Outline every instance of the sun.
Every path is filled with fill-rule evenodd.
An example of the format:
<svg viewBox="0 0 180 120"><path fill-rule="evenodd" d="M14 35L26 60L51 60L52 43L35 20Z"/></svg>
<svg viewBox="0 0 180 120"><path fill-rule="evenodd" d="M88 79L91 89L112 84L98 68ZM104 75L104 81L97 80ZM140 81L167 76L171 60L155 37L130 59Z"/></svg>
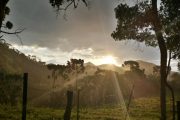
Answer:
<svg viewBox="0 0 180 120"><path fill-rule="evenodd" d="M111 56L105 56L105 57L101 59L101 62L105 64L117 64L115 57Z"/></svg>
<svg viewBox="0 0 180 120"><path fill-rule="evenodd" d="M97 65L105 64L109 64L118 65L117 60L116 62L116 57L109 55L105 56L103 56L94 60L93 63Z"/></svg>

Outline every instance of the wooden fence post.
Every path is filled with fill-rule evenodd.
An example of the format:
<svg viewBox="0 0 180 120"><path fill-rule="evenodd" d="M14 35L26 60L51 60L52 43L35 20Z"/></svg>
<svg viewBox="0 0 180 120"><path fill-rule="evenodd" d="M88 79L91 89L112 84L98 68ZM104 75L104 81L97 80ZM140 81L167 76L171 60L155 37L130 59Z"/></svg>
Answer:
<svg viewBox="0 0 180 120"><path fill-rule="evenodd" d="M27 101L27 93L28 79L28 73L24 73L23 80L23 98L22 111L22 120L26 120L26 115Z"/></svg>
<svg viewBox="0 0 180 120"><path fill-rule="evenodd" d="M71 114L72 105L73 99L73 92L71 91L67 91L67 102L66 109L64 115L64 120L70 120Z"/></svg>
<svg viewBox="0 0 180 120"><path fill-rule="evenodd" d="M180 120L180 101L177 101L177 120Z"/></svg>

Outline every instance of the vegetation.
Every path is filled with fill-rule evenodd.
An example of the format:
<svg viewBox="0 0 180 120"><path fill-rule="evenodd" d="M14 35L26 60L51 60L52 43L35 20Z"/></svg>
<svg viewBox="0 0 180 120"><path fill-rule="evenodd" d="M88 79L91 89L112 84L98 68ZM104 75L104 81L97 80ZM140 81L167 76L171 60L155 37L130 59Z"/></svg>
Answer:
<svg viewBox="0 0 180 120"><path fill-rule="evenodd" d="M44 63L35 60L15 50L11 49L3 42L0 47L0 51L3 51L7 54L3 55L1 53L1 60L4 60L0 64L4 70L8 71L6 79L13 81L15 81L15 77L19 78L19 82L7 82L7 87L2 84L0 85L2 89L6 90L8 92L6 89L9 89L8 86L12 85L12 87L14 83L21 87L22 83L20 79L22 71L28 71L30 75L28 90L28 100L30 104L37 106L43 106L50 107L48 106L62 107L66 105L66 91L70 89L71 90L76 90L76 82L74 78L78 79L78 87L81 88L80 93L80 104L83 106L101 106L107 104L116 104L118 100L116 91L113 84L113 73L117 76L120 87L125 100L128 100L132 89L132 84L135 83L133 98L146 97L157 97L159 94L159 76L158 69L155 71L153 70L154 64L144 62L140 61L129 61L136 64L133 66L129 66L129 62L127 60L123 68L111 65L106 65L96 66L92 64L86 64L78 70L83 69L84 72L78 72L78 78L76 75L74 69L72 72L68 72L67 66L59 65L55 65L49 64L49 71L47 67ZM179 85L178 78L176 74L174 76L174 80L170 83L176 91L177 91L175 95L178 95ZM12 64L8 59L13 57L13 62L19 63L16 65ZM127 66L131 67L131 71L125 71L125 67L129 67ZM53 103L51 100L52 90L53 92ZM14 78L10 78L10 76L14 76ZM33 70L38 70L38 73ZM11 87L13 92L15 90ZM55 83L53 82L55 77ZM20 102L19 100L16 104ZM67 75L67 77L63 77ZM19 95L20 93L16 93ZM19 72L16 71L19 70Z"/></svg>
<svg viewBox="0 0 180 120"><path fill-rule="evenodd" d="M132 103L130 107L130 112L129 116L134 120L140 120L138 119L149 120L158 120L160 119L159 106L160 105L159 102L160 102L159 98L141 98L139 99L135 99ZM124 117L123 112L120 106L120 105L113 106L111 105L105 105L107 106L95 107L81 107L80 110L80 119L84 120L88 119L89 120L98 120L96 119L105 120L124 120ZM33 107L29 106L27 112L27 120L52 120L50 119L57 120L63 120L64 108L53 109L47 108ZM21 107L12 107L8 106L0 105L0 120L19 120L21 117ZM171 119L170 114L170 103L169 100L167 105L168 107L168 113L167 118L170 119ZM75 120L76 118L76 112L74 108L71 116L72 120Z"/></svg>
<svg viewBox="0 0 180 120"><path fill-rule="evenodd" d="M180 20L179 22L180 12L180 2L177 0L170 1L168 0L161 0L160 8L158 8L158 5L157 0L153 0L147 1L149 0L145 1L142 1L138 2L132 6L129 5L125 3L120 3L115 10L116 17L118 21L117 22L117 26L116 30L112 33L112 37L116 40L135 40L139 42L144 42L146 45L151 46L158 46L160 50L160 57L161 61L160 65L160 69L161 89L161 119L166 120L166 87L168 87L172 93L172 97L173 95L173 91L171 87L167 82L167 75L169 71L167 68L170 64L170 59L168 64L167 65L168 57L167 53L169 49L170 54L170 58L171 60L171 53L174 54L173 57L178 59L179 53L180 53L179 48L179 42L180 34L176 32L179 31L180 27L179 26Z"/></svg>
<svg viewBox="0 0 180 120"><path fill-rule="evenodd" d="M20 75L12 74L5 74L5 72L0 71L0 97L1 95L0 99L0 103L3 104L7 105L10 104L11 106L15 106L16 105L21 101L21 96L22 86L21 82L22 84L22 77Z"/></svg>

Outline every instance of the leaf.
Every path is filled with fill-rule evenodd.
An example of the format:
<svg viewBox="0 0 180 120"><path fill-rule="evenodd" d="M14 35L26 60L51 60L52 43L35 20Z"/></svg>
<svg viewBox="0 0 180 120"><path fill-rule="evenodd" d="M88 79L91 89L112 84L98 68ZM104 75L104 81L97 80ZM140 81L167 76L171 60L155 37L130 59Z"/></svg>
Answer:
<svg viewBox="0 0 180 120"><path fill-rule="evenodd" d="M10 8L9 7L5 7L5 14L8 15L9 15L10 11Z"/></svg>
<svg viewBox="0 0 180 120"><path fill-rule="evenodd" d="M13 25L10 21L8 21L6 22L6 26L8 29L12 29Z"/></svg>

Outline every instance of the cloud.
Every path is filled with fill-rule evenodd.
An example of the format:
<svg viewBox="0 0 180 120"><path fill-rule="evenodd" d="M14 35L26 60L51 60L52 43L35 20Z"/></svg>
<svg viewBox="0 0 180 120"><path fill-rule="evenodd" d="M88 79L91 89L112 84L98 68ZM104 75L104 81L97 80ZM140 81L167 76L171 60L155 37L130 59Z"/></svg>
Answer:
<svg viewBox="0 0 180 120"><path fill-rule="evenodd" d="M40 59L45 62L48 63L62 64L66 64L66 62L72 58L85 59L87 62L90 59L92 59L94 55L93 56L93 52L94 52L92 48L82 49L75 49L69 52L65 51L62 50L58 48L52 49L51 49L47 47L31 46L26 46L28 45L21 46L17 44L14 44L11 46L17 49L26 55L34 55L39 59Z"/></svg>
<svg viewBox="0 0 180 120"><path fill-rule="evenodd" d="M91 0L91 5L90 9L87 8L82 4L75 10L72 8L67 11L67 22L63 17L63 12L57 18L53 8L49 4L48 0L11 0L8 5L10 6L11 10L10 14L6 19L12 21L15 29L20 27L23 28L27 28L24 32L20 34L24 46L21 46L19 41L17 41L17 38L13 36L5 36L5 38L9 43L14 45L18 49L26 54L31 54L35 55L45 61L49 63L58 63L63 64L72 57L81 58L87 61L94 59L99 59L104 56L111 55L117 58L118 63L121 63L126 60L137 60L139 59L155 63L157 63L153 60L159 60L160 56L158 48L147 47L143 44L131 41L126 44L126 42L115 42L110 36L112 32L116 27L116 21L115 17L114 8L119 4L119 0Z"/></svg>
<svg viewBox="0 0 180 120"><path fill-rule="evenodd" d="M36 56L37 59L39 59L44 62L49 63L62 64L66 64L66 62L72 58L80 59L84 59L86 64L86 62L91 62L95 64L96 65L104 64L108 62L109 63L114 63L118 65L119 65L118 61L118 57L113 56L109 55L96 55L96 54L92 48L76 49L73 50L68 52L66 51L64 51L59 48L52 49L45 47L41 47L36 45L32 46L26 46L28 45L21 46L17 44L13 44L12 47L19 50L20 51L26 55Z"/></svg>

